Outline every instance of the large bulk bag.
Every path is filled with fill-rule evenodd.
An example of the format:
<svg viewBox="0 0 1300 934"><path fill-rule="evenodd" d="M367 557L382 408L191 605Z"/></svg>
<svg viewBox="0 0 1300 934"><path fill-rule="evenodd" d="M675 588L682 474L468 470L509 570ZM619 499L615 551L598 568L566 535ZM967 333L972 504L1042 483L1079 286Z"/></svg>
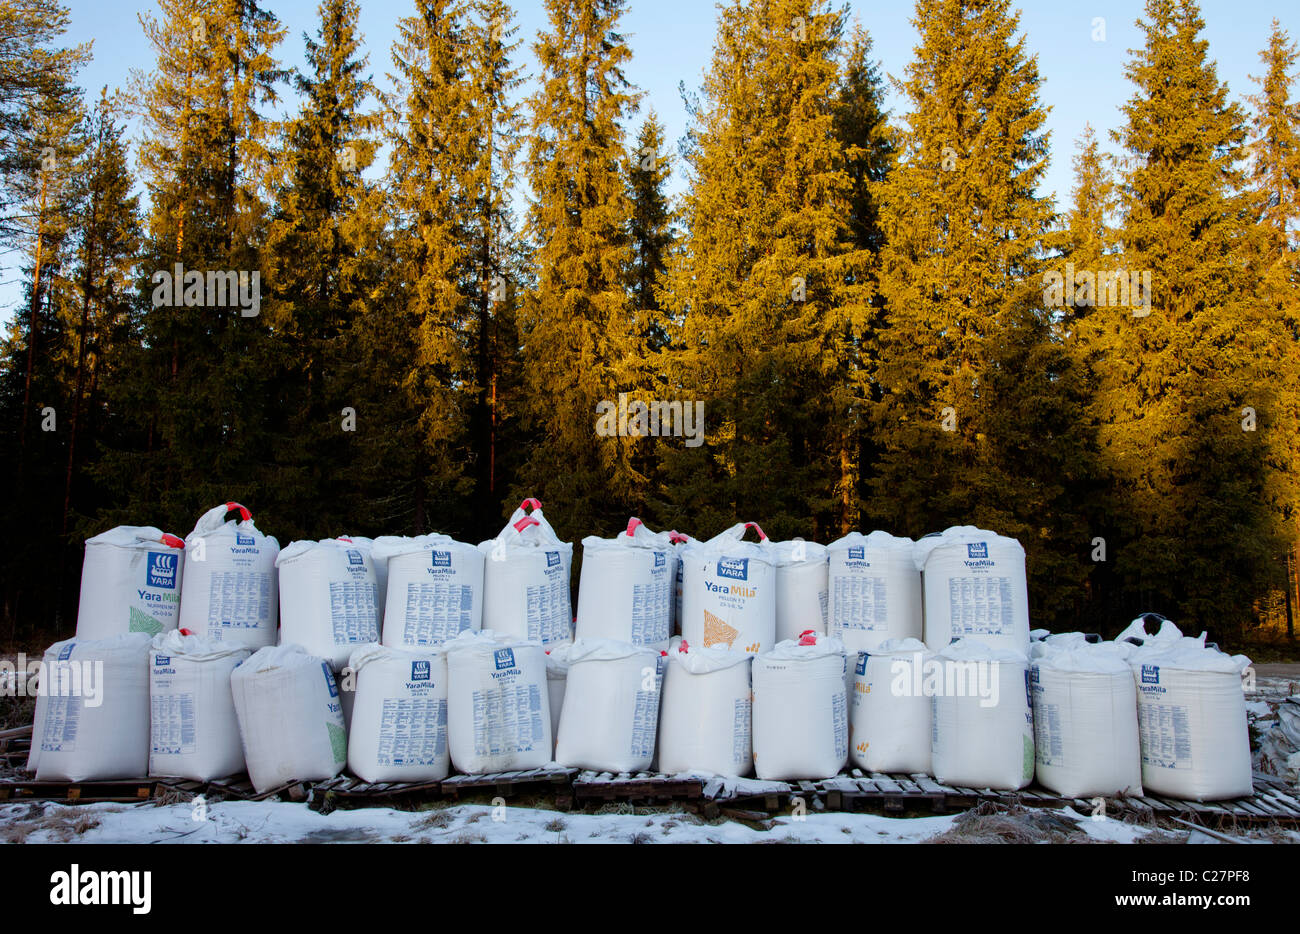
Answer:
<svg viewBox="0 0 1300 934"><path fill-rule="evenodd" d="M1003 647L1027 656L1030 639L1025 553L1018 541L970 526L948 528L938 537L921 539L914 548L915 566L923 572L924 602L924 640L931 649L938 651L955 639L971 639L992 647Z"/></svg>
<svg viewBox="0 0 1300 934"><path fill-rule="evenodd" d="M280 552L275 563L279 573L281 644L300 644L309 654L328 659L336 672L345 666L351 653L357 646L378 642L380 638L377 581L372 562L366 552L352 543L337 538L318 541L294 541Z"/></svg>
<svg viewBox="0 0 1300 934"><path fill-rule="evenodd" d="M753 715L753 753L756 776L766 780L811 780L833 777L847 761L847 718L845 684L846 658L840 641L808 631L798 641L788 640L778 643L770 652L756 656L752 665Z"/></svg>
<svg viewBox="0 0 1300 934"><path fill-rule="evenodd" d="M42 665L28 768L35 771L37 780L83 781L137 778L145 776L149 762L149 686L148 659L151 637L145 632L120 634L103 640L71 640L55 643L46 650Z"/></svg>
<svg viewBox="0 0 1300 934"><path fill-rule="evenodd" d="M245 772L245 763L231 686L232 671L252 653L246 647L213 641L174 630L155 637L149 655L151 726L149 775L207 781Z"/></svg>
<svg viewBox="0 0 1300 934"><path fill-rule="evenodd" d="M683 606L684 567L681 557L681 550L692 541L690 536L673 530L668 533L675 559L675 575L674 594L672 614L672 635L680 635Z"/></svg>
<svg viewBox="0 0 1300 934"><path fill-rule="evenodd" d="M377 567L383 564L387 569L388 593L381 640L388 646L409 648L438 646L455 637L462 631L482 629L484 555L477 547L456 541L447 535L434 534L415 537L383 536L375 540L372 555Z"/></svg>
<svg viewBox="0 0 1300 934"><path fill-rule="evenodd" d="M752 655L721 648L695 648L685 641L668 653L660 718L658 755L660 772L700 771L733 776L746 776L753 768L751 723L752 707L750 675Z"/></svg>
<svg viewBox="0 0 1300 934"><path fill-rule="evenodd" d="M474 774L538 768L551 761L553 751L544 648L539 643L523 641L484 630L480 632L465 632L445 645L448 663L448 735L452 762L459 772Z"/></svg>
<svg viewBox="0 0 1300 934"><path fill-rule="evenodd" d="M1188 638L1153 641L1131 652L1129 660L1137 689L1137 709L1142 761L1142 785L1147 792L1193 801L1217 800L1252 795L1253 782L1248 723L1240 675L1251 662L1244 655L1230 656Z"/></svg>
<svg viewBox="0 0 1300 934"><path fill-rule="evenodd" d="M1034 742L1027 659L1023 654L1006 648L989 646L974 640L961 639L939 650L938 683L934 686L932 737L932 773L939 782L967 787L1012 790L1026 787L1034 777Z"/></svg>
<svg viewBox="0 0 1300 934"><path fill-rule="evenodd" d="M1067 797L1076 798L1122 794L1142 795L1141 768L1136 695L1132 672L1122 653L1110 644L1087 645L1081 634L1060 634L1071 638L1047 640L1034 645L1031 673L1036 778L1040 785Z"/></svg>
<svg viewBox="0 0 1300 934"><path fill-rule="evenodd" d="M293 781L325 780L340 773L347 759L346 731L337 682L328 660L310 655L302 646L292 644L262 648L235 669L230 679L248 773L253 786L259 793Z"/></svg>
<svg viewBox="0 0 1300 934"><path fill-rule="evenodd" d="M348 766L352 773L368 782L424 782L441 780L450 773L447 708L448 689L446 656L442 651L430 649L410 651L373 644L356 649L348 661L355 680L355 696L348 740Z"/></svg>
<svg viewBox="0 0 1300 934"><path fill-rule="evenodd" d="M573 619L570 590L572 545L561 541L547 522L537 501L529 498L514 514L498 536L478 545L485 556L482 627L510 638L547 644L573 640ZM532 513L526 513L524 508L532 506Z"/></svg>
<svg viewBox="0 0 1300 934"><path fill-rule="evenodd" d="M913 559L914 544L910 538L899 537L877 530L865 536L858 532L851 533L828 546L828 633L842 640L849 652L874 652L885 640L922 639L922 579Z"/></svg>
<svg viewBox="0 0 1300 934"><path fill-rule="evenodd" d="M850 756L854 765L867 772L929 773L931 768L932 699L924 689L926 674L937 666L932 655L918 639L885 640L872 653L862 652L857 655L851 703L849 737Z"/></svg>
<svg viewBox="0 0 1300 934"><path fill-rule="evenodd" d="M757 654L770 650L776 641L775 572L767 550L761 543L766 537L758 526L753 522L738 524L705 542L693 542L682 548L683 574L682 636L689 644L701 647L722 647ZM754 528L760 538L760 545L741 541L748 528Z"/></svg>
<svg viewBox="0 0 1300 934"><path fill-rule="evenodd" d="M275 537L263 535L256 527L248 510L238 503L227 503L210 510L201 517L185 542L188 564L183 581L179 627L215 641L236 643L256 648L275 644L278 619L278 583L275 566L280 547ZM238 512L239 519L225 519L230 512Z"/></svg>
<svg viewBox="0 0 1300 934"><path fill-rule="evenodd" d="M775 642L798 639L801 633L810 630L822 634L827 632L828 589L827 547L818 543L795 539L782 542L765 541L771 563L775 569Z"/></svg>
<svg viewBox="0 0 1300 934"><path fill-rule="evenodd" d="M653 649L609 640L575 640L569 651L567 680L554 761L563 766L614 772L631 772L648 770L654 757L663 672L663 654Z"/></svg>
<svg viewBox="0 0 1300 934"><path fill-rule="evenodd" d="M555 643L546 648L547 691L553 744L559 733L559 725L567 684L568 658L572 643Z"/></svg>
<svg viewBox="0 0 1300 934"><path fill-rule="evenodd" d="M178 627L182 576L184 568L184 540L153 527L119 526L86 540L75 638L82 640L101 640L127 632L142 632L152 636Z"/></svg>
<svg viewBox="0 0 1300 934"><path fill-rule="evenodd" d="M671 637L671 619L676 557L666 533L653 533L635 516L629 522L625 533L612 539L589 536L582 540L583 549L574 640L606 639L663 650Z"/></svg>

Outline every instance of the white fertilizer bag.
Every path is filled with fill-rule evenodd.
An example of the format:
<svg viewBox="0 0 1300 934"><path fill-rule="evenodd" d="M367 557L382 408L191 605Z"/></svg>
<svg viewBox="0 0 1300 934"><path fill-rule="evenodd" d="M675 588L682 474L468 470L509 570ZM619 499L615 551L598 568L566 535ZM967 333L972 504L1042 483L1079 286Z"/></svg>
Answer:
<svg viewBox="0 0 1300 934"><path fill-rule="evenodd" d="M848 730L845 689L846 658L840 641L808 632L797 641L781 641L771 651L755 657L752 667L753 705L753 754L757 778L767 780L812 780L834 777L846 763Z"/></svg>
<svg viewBox="0 0 1300 934"><path fill-rule="evenodd" d="M826 546L796 538L790 541L776 542L769 540L764 543L775 570L775 641L797 640L802 633L810 630L820 634L826 634L828 603L828 570Z"/></svg>
<svg viewBox="0 0 1300 934"><path fill-rule="evenodd" d="M924 598L924 642L937 652L955 639L972 639L993 647L1003 647L1026 656L1030 642L1027 587L1024 550L1018 541L970 526L949 528L936 538L924 538L915 544L915 566L923 572Z"/></svg>
<svg viewBox="0 0 1300 934"><path fill-rule="evenodd" d="M629 522L625 533L610 540L592 536L584 538L575 633L575 640L606 639L662 650L666 648L671 635L671 618L676 556L666 533L653 533L635 516Z"/></svg>
<svg viewBox="0 0 1300 934"><path fill-rule="evenodd" d="M232 672L231 684L248 773L256 790L261 792L292 781L325 780L341 772L347 757L346 732L337 682L328 660L309 655L300 645L261 648Z"/></svg>
<svg viewBox="0 0 1300 934"><path fill-rule="evenodd" d="M687 535L674 530L668 533L675 557L675 577L672 628L672 634L679 637L681 630L684 573L683 575L682 549L693 540Z"/></svg>
<svg viewBox="0 0 1300 934"><path fill-rule="evenodd" d="M1131 652L1129 659L1137 689L1137 708L1142 760L1142 785L1148 792L1186 800L1205 801L1248 796L1254 792L1245 699L1240 677L1251 661L1243 655L1232 656L1196 644L1197 640L1182 638L1165 640L1157 639Z"/></svg>
<svg viewBox="0 0 1300 934"><path fill-rule="evenodd" d="M486 630L478 633L465 632L445 645L448 662L448 733L452 763L459 772L471 774L539 768L552 761L552 739L544 648L538 643L512 639Z"/></svg>
<svg viewBox="0 0 1300 934"><path fill-rule="evenodd" d="M663 672L663 653L613 640L576 640L570 649L565 698L556 744L555 761L562 766L614 772L632 772L648 770L654 757Z"/></svg>
<svg viewBox="0 0 1300 934"><path fill-rule="evenodd" d="M82 640L100 640L128 632L142 632L152 636L178 627L182 575L184 568L184 540L153 527L120 526L86 540L75 638Z"/></svg>
<svg viewBox="0 0 1300 934"><path fill-rule="evenodd" d="M380 641L380 631L376 575L367 552L340 538L319 541L294 541L280 552L276 560L279 576L281 624L280 644L299 644L310 654L327 659L336 672L342 670L355 647Z"/></svg>
<svg viewBox="0 0 1300 934"><path fill-rule="evenodd" d="M693 542L682 548L683 574L682 637L693 646L729 648L753 654L769 651L776 641L775 571L767 550L761 543L766 537L758 526L753 522L738 524L705 542ZM740 541L749 527L755 529L760 538L760 544Z"/></svg>
<svg viewBox="0 0 1300 934"><path fill-rule="evenodd" d="M441 645L464 631L478 631L482 624L484 569L484 555L478 548L454 540L448 536L435 534L410 538L385 536L376 539L372 553L375 563L387 567L388 594L383 622L383 644L394 647L411 648Z"/></svg>
<svg viewBox="0 0 1300 934"><path fill-rule="evenodd" d="M927 687L933 695L932 754L933 775L939 782L982 789L1015 790L1028 786L1034 775L1034 741L1027 661L1024 654L962 638L936 653L940 663Z"/></svg>
<svg viewBox="0 0 1300 934"><path fill-rule="evenodd" d="M752 703L750 677L752 655L721 648L695 648L684 642L668 653L659 730L659 770L666 773L699 771L731 776L746 776L753 767L751 728Z"/></svg>
<svg viewBox="0 0 1300 934"><path fill-rule="evenodd" d="M1110 644L1088 645L1078 633L1066 633L1035 644L1031 671L1036 777L1040 785L1068 797L1077 798L1123 794L1142 795L1136 692L1130 667L1121 652Z"/></svg>
<svg viewBox="0 0 1300 934"><path fill-rule="evenodd" d="M450 772L447 708L448 689L446 656L442 651L430 649L410 651L373 644L356 649L348 662L355 681L355 696L348 740L348 769L367 782L425 782L443 780Z"/></svg>
<svg viewBox="0 0 1300 934"><path fill-rule="evenodd" d="M249 648L212 641L173 630L155 637L149 655L151 718L151 745L148 771L151 776L187 778L199 782L235 775L246 770L230 678L235 668L251 654Z"/></svg>
<svg viewBox="0 0 1300 934"><path fill-rule="evenodd" d="M529 498L516 511L498 537L478 545L485 556L482 627L510 638L547 644L573 640L573 618L570 593L571 543L561 542L545 519L538 501ZM530 505L534 511L527 515L524 509Z"/></svg>
<svg viewBox="0 0 1300 934"><path fill-rule="evenodd" d="M852 764L866 771L930 774L931 768L932 700L923 689L926 665L934 666L933 656L917 638L886 640L872 653L861 652L857 657L851 703L849 741Z"/></svg>
<svg viewBox="0 0 1300 934"><path fill-rule="evenodd" d="M237 503L227 503L210 510L201 517L185 542L187 559L186 573L183 580L179 627L214 641L237 643L254 648L275 644L278 619L278 583L274 564L280 550L277 540L258 531L248 510ZM226 516L235 511L240 518L227 521Z"/></svg>
<svg viewBox="0 0 1300 934"><path fill-rule="evenodd" d="M146 774L149 761L149 689L148 656L151 639L148 634L136 632L93 641L68 640L51 645L45 653L41 671L28 769L34 770L38 781L73 781L139 778Z"/></svg>
<svg viewBox="0 0 1300 934"><path fill-rule="evenodd" d="M922 590L921 575L914 562L914 544L910 538L893 536L883 531L873 531L869 535L853 532L828 546L828 633L842 640L849 652L873 652L886 640L917 639L922 638Z"/></svg>

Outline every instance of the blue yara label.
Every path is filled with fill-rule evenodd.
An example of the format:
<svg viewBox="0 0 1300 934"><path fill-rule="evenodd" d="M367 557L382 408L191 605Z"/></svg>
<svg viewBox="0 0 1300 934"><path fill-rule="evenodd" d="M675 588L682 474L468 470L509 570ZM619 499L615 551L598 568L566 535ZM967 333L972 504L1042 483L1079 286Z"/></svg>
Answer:
<svg viewBox="0 0 1300 934"><path fill-rule="evenodd" d="M862 546L855 546L848 549L848 558L851 560L865 560L865 548Z"/></svg>
<svg viewBox="0 0 1300 934"><path fill-rule="evenodd" d="M1141 668L1141 683L1146 684L1159 684L1159 666L1144 664Z"/></svg>
<svg viewBox="0 0 1300 934"><path fill-rule="evenodd" d="M71 642L59 651L58 660L63 661L69 660L75 647L75 642Z"/></svg>
<svg viewBox="0 0 1300 934"><path fill-rule="evenodd" d="M451 553L448 551L435 551L431 551L432 559L432 567L451 567Z"/></svg>
<svg viewBox="0 0 1300 934"><path fill-rule="evenodd" d="M411 673L411 681L428 681L430 678L430 662L427 660L418 660L412 662Z"/></svg>
<svg viewBox="0 0 1300 934"><path fill-rule="evenodd" d="M337 686L328 662L322 662L322 668L324 672L330 696L333 697L338 697L338 691Z"/></svg>
<svg viewBox="0 0 1300 934"><path fill-rule="evenodd" d="M748 558L721 558L717 563L717 576L727 578L739 580L747 580Z"/></svg>
<svg viewBox="0 0 1300 934"><path fill-rule="evenodd" d="M560 566L561 561L559 552L547 552L547 568Z"/></svg>
<svg viewBox="0 0 1300 934"><path fill-rule="evenodd" d="M666 555L662 552L654 552L654 567L662 567L666 566Z"/></svg>
<svg viewBox="0 0 1300 934"><path fill-rule="evenodd" d="M171 665L170 656L156 655L154 661L155 667L163 667Z"/></svg>
<svg viewBox="0 0 1300 934"><path fill-rule="evenodd" d="M858 654L858 657L855 672L858 675L865 675L866 665L867 665L868 653L863 652Z"/></svg>
<svg viewBox="0 0 1300 934"><path fill-rule="evenodd" d="M988 556L988 551L987 542L980 542L976 543L967 543L968 558L977 559L986 559Z"/></svg>
<svg viewBox="0 0 1300 934"><path fill-rule="evenodd" d="M348 550L347 553L348 562L350 566L364 566L364 559L360 551L354 550Z"/></svg>
<svg viewBox="0 0 1300 934"><path fill-rule="evenodd" d="M236 545L241 546L251 546L255 544L253 536L244 534L237 531L236 534Z"/></svg>
<svg viewBox="0 0 1300 934"><path fill-rule="evenodd" d="M170 589L175 589L179 555L169 552L148 552L147 571L147 586L155 588Z"/></svg>
<svg viewBox="0 0 1300 934"><path fill-rule="evenodd" d="M497 670L509 669L515 667L515 657L512 649L508 648L504 648L495 651L495 665Z"/></svg>

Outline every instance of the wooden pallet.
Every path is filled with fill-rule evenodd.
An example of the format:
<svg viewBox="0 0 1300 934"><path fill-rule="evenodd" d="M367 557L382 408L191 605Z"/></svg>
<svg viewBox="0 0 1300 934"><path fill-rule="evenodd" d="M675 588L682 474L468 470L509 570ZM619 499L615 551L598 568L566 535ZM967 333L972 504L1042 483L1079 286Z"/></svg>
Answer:
<svg viewBox="0 0 1300 934"><path fill-rule="evenodd" d="M570 793L572 779L577 773L576 769L557 767L545 767L533 769L470 775L455 775L440 781L371 783L349 775L342 775L313 785L311 792L312 807L327 812L337 807L358 807L404 803L412 799L447 797L458 799L464 795L483 794L506 797L528 792L544 794L554 793L558 801Z"/></svg>
<svg viewBox="0 0 1300 934"><path fill-rule="evenodd" d="M18 768L24 767L30 751L33 729L32 725L0 731L0 765Z"/></svg>
<svg viewBox="0 0 1300 934"><path fill-rule="evenodd" d="M0 781L0 801L47 800L74 802L134 802L148 800L154 793L156 781L151 779L136 780L88 781L77 782L24 780L12 781Z"/></svg>
<svg viewBox="0 0 1300 934"><path fill-rule="evenodd" d="M168 789L196 796L202 796L210 800L231 800L258 801L274 799L300 802L307 800L315 783L308 781L292 781L258 793L245 773L235 776L203 782L177 778L162 778L156 780L158 794Z"/></svg>
<svg viewBox="0 0 1300 934"><path fill-rule="evenodd" d="M679 777L658 773L641 772L631 773L615 773L586 770L579 773L572 783L573 803L584 804L589 802L610 803L617 801L656 803L672 801L700 801L704 796L704 780L693 777Z"/></svg>

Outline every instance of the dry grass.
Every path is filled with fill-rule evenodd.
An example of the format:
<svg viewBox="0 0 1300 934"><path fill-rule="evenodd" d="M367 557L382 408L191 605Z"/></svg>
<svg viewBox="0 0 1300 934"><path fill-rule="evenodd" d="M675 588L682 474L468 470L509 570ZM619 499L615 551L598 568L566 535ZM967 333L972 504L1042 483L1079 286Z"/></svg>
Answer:
<svg viewBox="0 0 1300 934"><path fill-rule="evenodd" d="M1055 843L1097 843L1081 829L1076 821L1056 811L983 802L974 808L958 816L948 830L924 841L933 844L1005 843L1020 844Z"/></svg>
<svg viewBox="0 0 1300 934"><path fill-rule="evenodd" d="M99 816L74 807L30 805L25 812L12 817L0 825L0 839L8 843L23 843L33 836L41 833L44 841L66 843L101 825Z"/></svg>

